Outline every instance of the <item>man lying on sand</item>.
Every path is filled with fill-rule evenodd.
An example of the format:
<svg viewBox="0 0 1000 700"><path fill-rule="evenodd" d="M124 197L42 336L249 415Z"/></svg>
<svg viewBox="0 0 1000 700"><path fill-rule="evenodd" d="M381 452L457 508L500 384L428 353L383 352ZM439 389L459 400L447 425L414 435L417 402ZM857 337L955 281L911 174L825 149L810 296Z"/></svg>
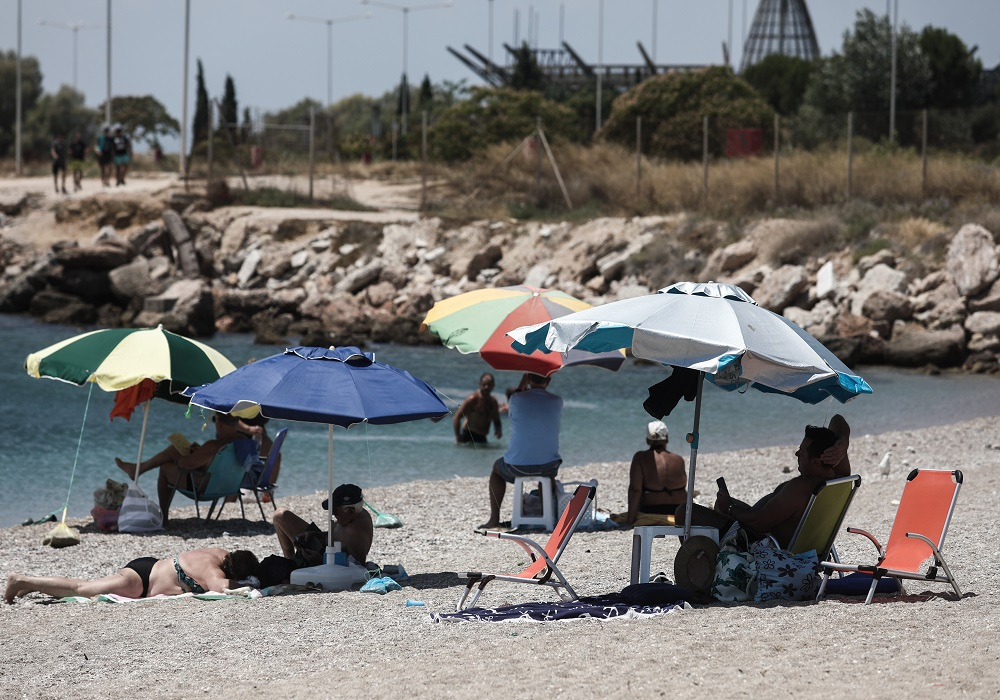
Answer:
<svg viewBox="0 0 1000 700"><path fill-rule="evenodd" d="M239 582L259 574L259 564L255 554L246 550L238 550L231 553L219 548L208 548L183 552L172 558L143 557L132 560L116 573L100 579L86 579L59 577L39 577L13 573L8 576L4 599L5 603L12 604L16 598L31 592L39 592L56 597L81 596L88 598L103 594L114 594L131 598L143 598L161 595L176 595L187 592L197 593L218 592L238 587Z"/></svg>

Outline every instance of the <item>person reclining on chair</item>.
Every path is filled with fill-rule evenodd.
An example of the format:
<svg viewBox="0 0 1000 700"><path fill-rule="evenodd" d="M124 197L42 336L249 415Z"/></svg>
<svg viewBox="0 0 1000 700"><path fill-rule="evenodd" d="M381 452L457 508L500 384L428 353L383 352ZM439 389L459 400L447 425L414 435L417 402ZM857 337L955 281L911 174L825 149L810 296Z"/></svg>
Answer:
<svg viewBox="0 0 1000 700"><path fill-rule="evenodd" d="M776 539L780 547L787 548L814 491L820 483L838 476L839 463L831 464L824 462L825 457L832 459L837 450L833 450L839 437L832 429L816 426L806 426L804 437L795 453L799 475L781 484L772 492L751 505L733 498L725 491L720 489L713 510L694 504L692 524L718 528L721 537L735 521L739 522L752 542L770 535ZM684 523L685 505L677 509L675 516L678 525Z"/></svg>
<svg viewBox="0 0 1000 700"><path fill-rule="evenodd" d="M207 469L220 449L235 440L245 436L239 432L239 419L230 415L221 413L213 417L216 433L215 438L202 444L192 442L185 452L172 444L150 458L143 461L139 468L140 475L152 469L159 468L157 487L159 504L163 517L163 525L167 526L169 509L174 493L173 485L184 475L190 475L198 489L202 489L207 483ZM135 463L126 462L116 456L115 461L118 467L132 478L135 479ZM186 488L190 485L183 480L180 487Z"/></svg>
<svg viewBox="0 0 1000 700"><path fill-rule="evenodd" d="M563 402L562 398L546 391L551 378L536 374L525 374L517 390L510 396L509 411L511 427L510 445L504 455L494 463L489 480L490 518L479 529L491 529L499 526L500 508L508 483L513 484L516 477L539 476L554 478L562 461L559 452L559 435Z"/></svg>
<svg viewBox="0 0 1000 700"><path fill-rule="evenodd" d="M219 548L207 548L182 552L174 557L163 558L145 557L134 559L112 575L97 579L28 576L18 573L9 574L3 600L10 605L16 598L31 592L37 592L56 597L82 596L88 598L104 594L114 594L131 598L143 598L161 595L176 595L189 592L198 594L212 591L221 593L226 589L236 589L242 581L259 574L259 564L255 554L246 550L238 550L231 553Z"/></svg>
<svg viewBox="0 0 1000 700"><path fill-rule="evenodd" d="M334 520L333 540L340 543L341 550L361 565L365 565L373 541L374 525L371 516L364 507L363 491L357 486L352 484L342 484L332 492L332 504L324 500L323 509L331 507ZM296 559L296 539L309 531L322 534L323 547L309 547L314 557L295 562L301 566L315 566L323 563L322 555L328 535L312 522L308 523L289 509L278 508L272 518L283 556L288 559Z"/></svg>

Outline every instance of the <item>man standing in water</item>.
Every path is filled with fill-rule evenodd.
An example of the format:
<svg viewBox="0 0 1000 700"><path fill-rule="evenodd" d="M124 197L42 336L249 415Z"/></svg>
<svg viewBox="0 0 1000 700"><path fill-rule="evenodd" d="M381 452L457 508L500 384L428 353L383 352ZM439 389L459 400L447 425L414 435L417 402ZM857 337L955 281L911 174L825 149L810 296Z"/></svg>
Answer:
<svg viewBox="0 0 1000 700"><path fill-rule="evenodd" d="M494 434L497 439L502 438L502 426L499 413L499 404L492 394L495 384L494 377L489 373L484 373L479 379L479 389L468 396L453 416L453 424L457 443L474 443L481 444L486 443L491 422L494 427Z"/></svg>

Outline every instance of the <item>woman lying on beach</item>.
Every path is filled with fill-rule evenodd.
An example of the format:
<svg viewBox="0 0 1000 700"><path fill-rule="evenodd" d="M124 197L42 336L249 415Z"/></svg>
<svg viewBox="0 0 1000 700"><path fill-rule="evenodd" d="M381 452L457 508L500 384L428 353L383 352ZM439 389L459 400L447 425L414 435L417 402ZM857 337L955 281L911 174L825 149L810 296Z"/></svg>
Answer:
<svg viewBox="0 0 1000 700"><path fill-rule="evenodd" d="M259 574L259 563L252 551L238 550L231 553L219 548L208 548L183 552L172 558L143 557L134 560L112 575L98 579L86 579L59 577L39 577L13 573L8 576L4 597L4 603L12 604L16 598L31 592L37 592L56 597L80 596L88 598L103 594L114 594L130 598L143 598L161 595L176 595L188 592L194 593L219 592L238 587L239 582Z"/></svg>

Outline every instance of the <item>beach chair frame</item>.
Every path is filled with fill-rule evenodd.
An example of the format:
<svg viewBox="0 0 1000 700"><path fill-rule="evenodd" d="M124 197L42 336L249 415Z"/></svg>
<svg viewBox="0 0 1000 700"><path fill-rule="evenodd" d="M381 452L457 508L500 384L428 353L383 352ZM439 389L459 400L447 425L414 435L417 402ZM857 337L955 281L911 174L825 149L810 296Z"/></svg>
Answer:
<svg viewBox="0 0 1000 700"><path fill-rule="evenodd" d="M850 505L861 484L861 475L854 475L827 480L817 486L810 499L790 542L788 549L795 555L815 549L819 562L831 557L834 562L839 562L835 541Z"/></svg>
<svg viewBox="0 0 1000 700"><path fill-rule="evenodd" d="M495 531L477 532L487 537L509 540L523 548L531 558L531 564L517 574L509 574L474 572L459 573L459 577L467 577L468 581L456 606L456 611L475 606L485 587L493 580L548 586L554 590L563 601L573 601L579 597L558 567L557 563L596 495L597 486L582 485L577 487L573 497L547 541L544 547L531 538L511 533ZM473 588L477 589L470 599Z"/></svg>
<svg viewBox="0 0 1000 700"><path fill-rule="evenodd" d="M179 475L177 480L171 486L174 491L195 501L196 518L201 519L199 503L203 501L212 501L205 520L211 520L217 504L222 501L215 518L220 519L226 497L236 496L240 506L242 518L246 519L244 506L241 497L241 486L247 471L237 455L235 446L231 443L225 445L216 453L207 469L209 478L203 489L199 489L192 473L186 472ZM183 481L187 482L186 487L181 485Z"/></svg>
<svg viewBox="0 0 1000 700"><path fill-rule="evenodd" d="M276 510L276 502L274 491L276 484L271 482L271 475L275 466L288 430L287 426L276 433L262 471L257 480L248 490L252 491L261 514L262 519L266 521L266 517L260 496L261 493L270 493L272 509Z"/></svg>
<svg viewBox="0 0 1000 700"><path fill-rule="evenodd" d="M887 544L883 547L879 540L869 532L856 528L847 528L847 532L864 536L875 546L879 557L874 565L851 565L838 562L822 561L823 577L817 597L818 601L824 596L828 579L833 571L866 573L872 576L872 582L864 604L871 604L879 579L887 576L895 579L900 593L905 593L903 580L918 580L950 584L958 598L962 596L961 591L941 551L951 520L963 481L962 471L914 469L908 475ZM934 562L922 572L923 564L932 556Z"/></svg>

